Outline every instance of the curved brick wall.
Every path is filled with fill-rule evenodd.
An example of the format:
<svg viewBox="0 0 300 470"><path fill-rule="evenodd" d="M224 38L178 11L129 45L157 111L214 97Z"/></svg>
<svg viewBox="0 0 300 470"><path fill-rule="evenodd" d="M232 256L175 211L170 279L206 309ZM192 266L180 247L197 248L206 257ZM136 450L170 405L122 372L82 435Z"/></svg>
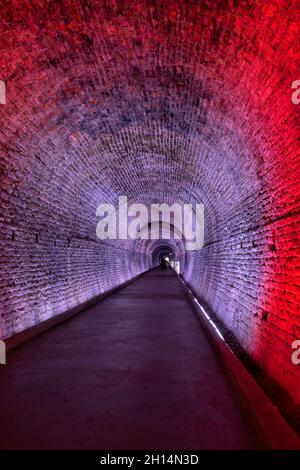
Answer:
<svg viewBox="0 0 300 470"><path fill-rule="evenodd" d="M205 206L205 245L202 251L183 254L180 246L176 248L185 261L184 277L233 333L242 347L283 390L292 401L300 404L299 371L291 362L291 342L300 336L299 305L299 110L291 101L291 82L299 78L299 11L295 2L234 1L176 2L145 2L59 1L41 2L13 1L0 9L3 24L0 57L2 79L7 82L7 104L1 107L1 231L3 262L1 273L1 336L6 337L76 305L148 269L152 262L152 244L125 242L100 243L96 238L96 207L101 202L114 202L125 193L132 202L203 202Z"/></svg>

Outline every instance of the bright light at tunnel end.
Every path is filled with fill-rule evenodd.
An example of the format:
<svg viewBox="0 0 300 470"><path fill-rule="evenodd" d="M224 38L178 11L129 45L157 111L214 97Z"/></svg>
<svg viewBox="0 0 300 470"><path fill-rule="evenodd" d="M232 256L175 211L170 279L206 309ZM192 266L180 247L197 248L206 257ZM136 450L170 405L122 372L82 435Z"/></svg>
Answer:
<svg viewBox="0 0 300 470"><path fill-rule="evenodd" d="M186 251L198 250L202 248L204 243L204 207L203 203L189 204L174 203L170 206L165 203L158 203L147 205L140 203L134 203L128 206L128 200L127 196L119 196L117 208L114 204L108 203L103 203L98 206L96 212L96 216L101 218L97 223L96 232L97 237L101 240L111 239L128 240L149 239L153 240L162 239L167 239L184 240Z"/></svg>

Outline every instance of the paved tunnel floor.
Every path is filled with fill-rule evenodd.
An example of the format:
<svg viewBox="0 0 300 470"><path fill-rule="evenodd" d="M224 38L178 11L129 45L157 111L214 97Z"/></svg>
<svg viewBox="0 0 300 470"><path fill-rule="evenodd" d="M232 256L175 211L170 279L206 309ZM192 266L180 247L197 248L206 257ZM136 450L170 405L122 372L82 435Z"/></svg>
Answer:
<svg viewBox="0 0 300 470"><path fill-rule="evenodd" d="M232 449L252 449L260 447L254 429L248 425L248 416L222 366L200 325L177 279L171 271L161 271L156 269L144 275L126 287L71 320L60 325L10 353L7 365L1 368L0 449Z"/></svg>

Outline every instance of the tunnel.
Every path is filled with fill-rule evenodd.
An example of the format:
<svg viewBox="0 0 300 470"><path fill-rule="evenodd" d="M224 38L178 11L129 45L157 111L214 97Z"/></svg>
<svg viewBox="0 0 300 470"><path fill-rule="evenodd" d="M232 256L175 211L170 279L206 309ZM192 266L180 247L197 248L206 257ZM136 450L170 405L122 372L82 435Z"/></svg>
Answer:
<svg viewBox="0 0 300 470"><path fill-rule="evenodd" d="M299 361L292 360L300 346L299 284L300 170L299 145L299 6L297 1L159 0L15 0L0 3L1 30L0 79L5 85L5 103L0 104L1 285L0 336L7 349L6 364L0 366L2 418L7 432L1 434L0 448L60 448L60 444L71 448L151 446L155 434L162 446L182 448L260 448L261 444L247 438L237 413L244 405L225 405L220 396L230 396L225 358L200 360L204 344L216 354L206 329L216 330L244 371L237 376L249 375L291 434L295 446L299 445L300 421ZM101 203L117 207L120 196L126 196L129 204L204 205L204 241L201 249L188 250L185 240L174 233L169 239L97 238L97 208ZM224 373L224 395L212 395L214 412L231 436L227 441L210 441L218 426L207 418L201 396L189 397L195 380L205 376L208 391L211 379L214 370L214 391ZM129 417L138 376L152 383L145 393L152 413L145 414L145 402ZM73 415L82 402L81 422L105 422L109 438L87 430L84 438ZM163 435L159 430L161 400L172 400L176 388L178 395L170 409ZM172 424L177 415L185 423L185 406L189 402L196 416L179 430ZM116 408L126 429L137 429L125 438L114 423ZM95 416L75 390L94 401ZM101 389L106 405L100 410L95 387ZM223 405L233 422L232 426L218 414ZM54 420L41 438L39 415L43 424ZM32 415L33 423L25 437L24 423ZM164 271L159 267L162 257L168 257L168 267ZM74 423L75 439L65 436ZM99 369L93 381L86 371ZM113 367L108 377L100 367ZM159 379L148 377L152 366ZM129 388L117 394L125 380ZM129 348L136 341L140 353ZM207 327L196 319L201 315Z"/></svg>

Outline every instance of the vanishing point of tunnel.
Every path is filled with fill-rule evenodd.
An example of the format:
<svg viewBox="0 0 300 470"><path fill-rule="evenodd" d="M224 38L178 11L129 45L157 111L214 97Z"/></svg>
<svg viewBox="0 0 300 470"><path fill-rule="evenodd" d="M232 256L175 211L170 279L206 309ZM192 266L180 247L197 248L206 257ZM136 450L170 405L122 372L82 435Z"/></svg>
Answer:
<svg viewBox="0 0 300 470"><path fill-rule="evenodd" d="M300 153L299 149L300 109L300 13L298 1L189 0L13 0L0 3L0 245L1 249L0 306L0 449L242 449L299 448L300 418L300 240ZM169 227L159 206L178 209L169 214Z"/></svg>

